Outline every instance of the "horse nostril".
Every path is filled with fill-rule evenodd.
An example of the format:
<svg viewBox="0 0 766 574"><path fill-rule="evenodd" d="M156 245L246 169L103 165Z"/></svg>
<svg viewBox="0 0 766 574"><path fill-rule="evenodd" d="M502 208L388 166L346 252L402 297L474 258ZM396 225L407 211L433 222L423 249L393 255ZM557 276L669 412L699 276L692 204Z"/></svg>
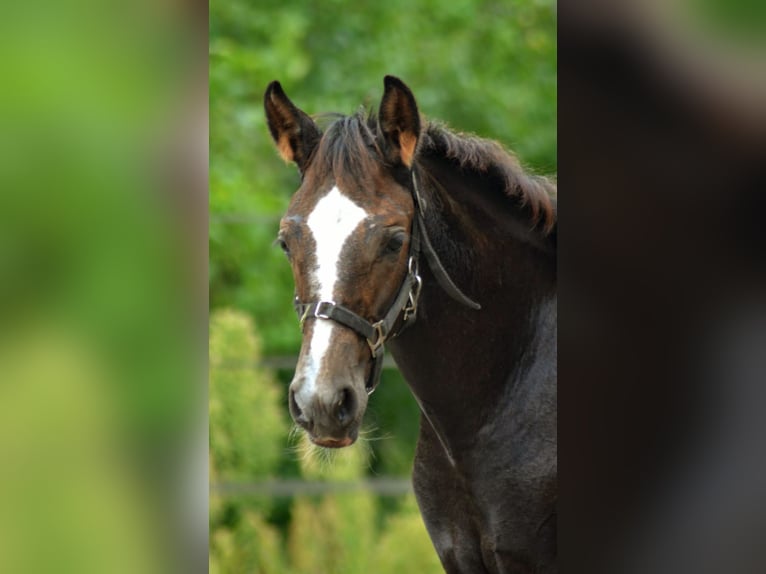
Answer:
<svg viewBox="0 0 766 574"><path fill-rule="evenodd" d="M353 391L350 387L346 387L338 393L335 405L335 415L338 421L342 424L344 424L353 418L356 402Z"/></svg>
<svg viewBox="0 0 766 574"><path fill-rule="evenodd" d="M296 399L294 389L289 389L289 409L292 417L295 422L306 430L310 430L311 422L306 416L298 404Z"/></svg>

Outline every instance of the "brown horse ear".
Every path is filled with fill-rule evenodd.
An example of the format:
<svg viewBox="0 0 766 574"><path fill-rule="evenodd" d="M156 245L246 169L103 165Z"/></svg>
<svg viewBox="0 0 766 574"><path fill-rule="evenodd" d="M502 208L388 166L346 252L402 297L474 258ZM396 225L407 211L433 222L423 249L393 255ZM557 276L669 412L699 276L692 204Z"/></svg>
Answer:
<svg viewBox="0 0 766 574"><path fill-rule="evenodd" d="M400 79L389 75L384 78L384 91L379 112L379 124L389 151L389 159L399 161L408 167L412 167L420 131L420 118L415 99L411 91Z"/></svg>
<svg viewBox="0 0 766 574"><path fill-rule="evenodd" d="M268 85L264 97L264 106L269 129L272 137L281 156L285 161L296 163L302 174L307 167L311 154L321 138L321 132L312 119L289 100L278 81L273 81Z"/></svg>

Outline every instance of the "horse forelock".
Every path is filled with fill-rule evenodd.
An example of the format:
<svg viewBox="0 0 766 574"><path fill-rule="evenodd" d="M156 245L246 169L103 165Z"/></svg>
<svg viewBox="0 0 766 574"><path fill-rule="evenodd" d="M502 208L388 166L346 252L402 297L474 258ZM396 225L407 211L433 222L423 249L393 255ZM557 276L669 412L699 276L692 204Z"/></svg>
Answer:
<svg viewBox="0 0 766 574"><path fill-rule="evenodd" d="M372 112L361 110L355 114L348 116L336 114L327 114L316 117L320 121L330 119L334 120L325 130L312 156L307 176L312 186L319 187L329 181L333 181L343 189L350 190L361 188L372 189L375 177L383 167L382 156L377 137L377 122Z"/></svg>

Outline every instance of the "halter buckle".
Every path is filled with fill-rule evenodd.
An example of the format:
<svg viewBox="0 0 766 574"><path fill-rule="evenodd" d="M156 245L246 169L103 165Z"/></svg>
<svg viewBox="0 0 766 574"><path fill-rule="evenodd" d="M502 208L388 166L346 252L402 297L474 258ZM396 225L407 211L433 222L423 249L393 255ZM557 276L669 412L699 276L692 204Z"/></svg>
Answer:
<svg viewBox="0 0 766 574"><path fill-rule="evenodd" d="M408 301L403 310L403 320L406 321L411 318L414 320L417 315L418 302L422 285L422 279L418 273L418 261L411 256L408 263L408 272L410 277L414 280L414 283L411 287L408 296Z"/></svg>
<svg viewBox="0 0 766 574"><path fill-rule="evenodd" d="M366 340L371 350L373 358L377 358L378 352L383 346L388 335L384 331L384 320L371 324L375 331L375 339L374 341L368 338Z"/></svg>

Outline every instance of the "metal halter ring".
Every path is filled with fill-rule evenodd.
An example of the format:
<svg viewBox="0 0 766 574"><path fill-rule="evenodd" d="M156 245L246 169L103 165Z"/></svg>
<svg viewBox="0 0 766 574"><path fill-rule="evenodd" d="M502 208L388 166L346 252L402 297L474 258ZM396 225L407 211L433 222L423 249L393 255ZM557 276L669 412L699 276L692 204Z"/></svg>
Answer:
<svg viewBox="0 0 766 574"><path fill-rule="evenodd" d="M419 267L418 260L411 255L408 260L408 273L413 276L419 277Z"/></svg>
<svg viewBox="0 0 766 574"><path fill-rule="evenodd" d="M372 326L375 330L376 335L374 341L369 338L366 339L371 351L373 358L376 358L378 354L378 351L382 348L385 343L387 336L383 329L384 327L384 321L382 320L372 324Z"/></svg>
<svg viewBox="0 0 766 574"><path fill-rule="evenodd" d="M417 314L418 302L422 285L422 280L418 272L418 264L417 260L410 256L408 264L408 275L413 278L414 284L410 289L408 296L408 302L403 310L403 319L406 321L411 318L414 320Z"/></svg>
<svg viewBox="0 0 766 574"><path fill-rule="evenodd" d="M332 301L319 301L313 304L307 305L303 313L300 318L300 326L302 330L305 320L307 319L312 308L314 309L312 316L315 317L325 319L330 319L329 315L320 311L322 306L327 306L332 307L336 306L336 303Z"/></svg>

